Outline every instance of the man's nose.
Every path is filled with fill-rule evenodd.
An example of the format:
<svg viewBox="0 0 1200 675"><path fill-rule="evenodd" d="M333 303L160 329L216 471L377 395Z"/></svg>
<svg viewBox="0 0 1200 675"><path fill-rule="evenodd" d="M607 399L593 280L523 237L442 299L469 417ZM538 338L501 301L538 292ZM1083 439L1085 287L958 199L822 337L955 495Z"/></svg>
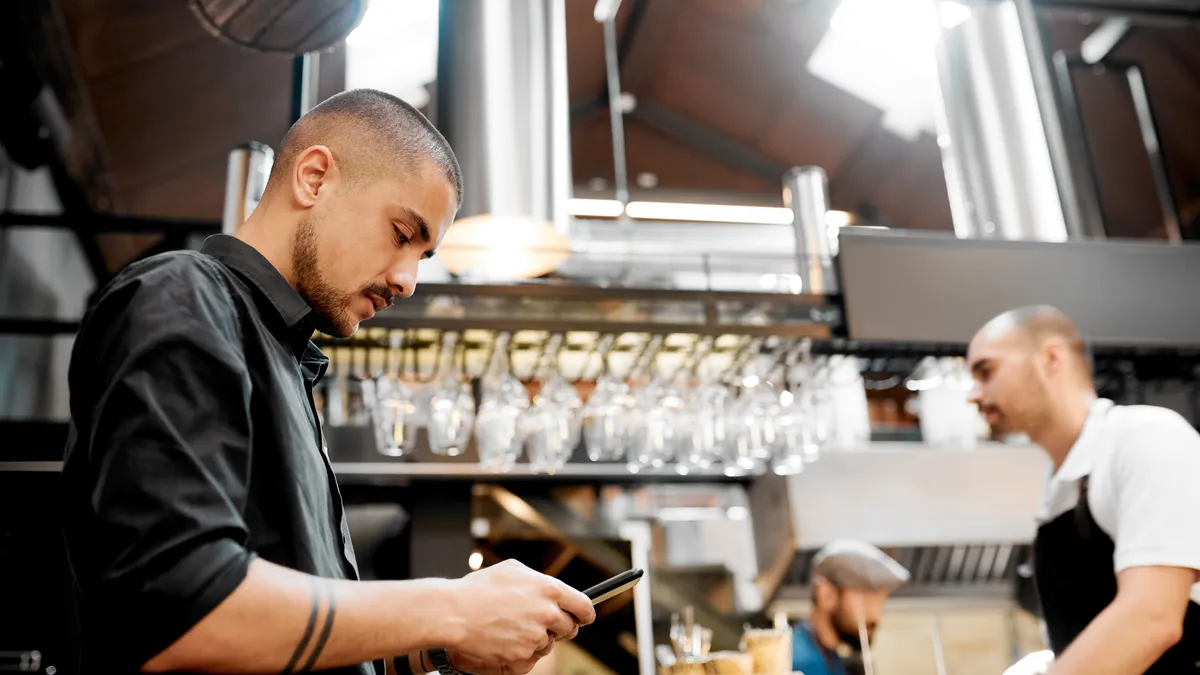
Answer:
<svg viewBox="0 0 1200 675"><path fill-rule="evenodd" d="M977 381L971 388L968 397L968 402L977 406L982 402L983 396L982 388Z"/></svg>
<svg viewBox="0 0 1200 675"><path fill-rule="evenodd" d="M396 296L402 298L408 298L412 296L416 288L419 259L407 257L397 263L389 277L388 282Z"/></svg>

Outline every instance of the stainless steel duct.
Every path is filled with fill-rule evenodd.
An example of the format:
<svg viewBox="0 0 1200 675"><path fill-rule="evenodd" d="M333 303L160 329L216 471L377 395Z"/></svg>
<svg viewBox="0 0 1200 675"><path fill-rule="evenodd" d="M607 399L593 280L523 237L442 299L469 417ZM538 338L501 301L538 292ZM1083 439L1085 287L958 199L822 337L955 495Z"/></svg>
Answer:
<svg viewBox="0 0 1200 675"><path fill-rule="evenodd" d="M567 84L566 25L564 0L441 0L436 101L436 122L455 150L464 173L464 202L459 217L488 215L498 218L520 218L552 223L555 230L567 235L570 222L565 205L572 192Z"/></svg>
<svg viewBox="0 0 1200 675"><path fill-rule="evenodd" d="M829 291L834 281L832 264L833 252L826 219L829 206L827 179L824 169L814 166L792 168L783 177L784 204L793 211L792 227L794 231L796 256L804 292L821 294Z"/></svg>
<svg viewBox="0 0 1200 675"><path fill-rule="evenodd" d="M1089 217L1080 212L1076 184L1064 153L1053 153L1062 140L1062 127L1056 116L1049 86L1049 66L1043 57L1034 19L1022 16L1021 0L971 3L969 19L943 32L936 51L942 103L938 116L939 137L955 229L959 237L1056 241L1103 234L1089 230Z"/></svg>
<svg viewBox="0 0 1200 675"><path fill-rule="evenodd" d="M264 144L251 142L237 147L230 152L227 168L227 180L222 223L222 233L231 234L254 210L262 198L273 163L274 153L270 147Z"/></svg>

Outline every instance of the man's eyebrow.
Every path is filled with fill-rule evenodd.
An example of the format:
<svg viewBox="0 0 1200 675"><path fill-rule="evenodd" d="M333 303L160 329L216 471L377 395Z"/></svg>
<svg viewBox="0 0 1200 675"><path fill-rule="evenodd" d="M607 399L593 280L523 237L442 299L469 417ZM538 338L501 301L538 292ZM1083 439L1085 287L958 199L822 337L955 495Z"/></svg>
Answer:
<svg viewBox="0 0 1200 675"><path fill-rule="evenodd" d="M410 208L401 206L400 211L418 228L418 236L420 241L427 244L431 242L430 232L425 219L415 211Z"/></svg>
<svg viewBox="0 0 1200 675"><path fill-rule="evenodd" d="M991 359L984 358L976 361L970 364L970 369L973 374L977 375L987 366Z"/></svg>

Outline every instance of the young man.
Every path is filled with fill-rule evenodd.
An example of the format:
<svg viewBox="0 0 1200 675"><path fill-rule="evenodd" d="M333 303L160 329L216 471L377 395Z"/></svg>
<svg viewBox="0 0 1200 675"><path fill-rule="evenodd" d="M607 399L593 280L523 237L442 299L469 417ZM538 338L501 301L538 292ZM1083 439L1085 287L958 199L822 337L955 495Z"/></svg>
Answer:
<svg viewBox="0 0 1200 675"><path fill-rule="evenodd" d="M327 669L341 674L383 673L385 659L400 673L463 670L480 675L525 673L561 639L569 639L595 616L585 595L516 563L501 564L457 580L360 582L343 507L313 404L312 391L328 361L308 339L314 329L347 337L378 310L413 293L419 259L432 256L461 204L461 173L449 145L419 112L392 96L367 90L342 93L317 106L294 125L282 142L263 200L235 235L210 237L199 252L173 252L132 265L103 290L86 317L74 348L70 373L72 431L65 458L68 548L82 598L83 672L125 675L140 672L285 673Z"/></svg>
<svg viewBox="0 0 1200 675"><path fill-rule="evenodd" d="M1012 310L993 319L972 339L968 358L977 383L972 397L996 434L1022 432L1046 451L1053 463L1035 542L1035 576L1055 663L1052 674L1200 673L1200 590L1195 585L1200 567L1200 437L1184 418L1170 410L1148 406L1118 406L1096 395L1086 345L1074 323L1058 309L1043 306Z"/></svg>
<svg viewBox="0 0 1200 675"><path fill-rule="evenodd" d="M814 556L812 576L813 604L809 620L798 622L793 632L793 670L809 675L847 675L847 666L835 650L843 643L860 650L867 650L881 616L884 604L894 590L908 581L910 575L899 563L872 545L854 540L839 540L829 544Z"/></svg>

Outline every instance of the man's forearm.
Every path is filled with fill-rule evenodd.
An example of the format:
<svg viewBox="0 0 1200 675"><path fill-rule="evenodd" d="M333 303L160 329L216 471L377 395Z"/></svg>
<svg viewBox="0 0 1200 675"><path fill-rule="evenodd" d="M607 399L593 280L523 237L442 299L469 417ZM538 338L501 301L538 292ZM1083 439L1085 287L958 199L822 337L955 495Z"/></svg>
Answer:
<svg viewBox="0 0 1200 675"><path fill-rule="evenodd" d="M1050 675L1120 675L1143 672L1159 659L1163 653L1179 640L1182 626L1139 612L1134 604L1117 601L1101 612L1058 658L1050 671Z"/></svg>
<svg viewBox="0 0 1200 675"><path fill-rule="evenodd" d="M290 673L349 665L456 644L462 630L449 619L454 613L445 611L452 582L441 580L405 582L359 582L321 579L260 560L253 561L245 579L233 593L175 643L145 664L144 672L188 671L231 673Z"/></svg>

